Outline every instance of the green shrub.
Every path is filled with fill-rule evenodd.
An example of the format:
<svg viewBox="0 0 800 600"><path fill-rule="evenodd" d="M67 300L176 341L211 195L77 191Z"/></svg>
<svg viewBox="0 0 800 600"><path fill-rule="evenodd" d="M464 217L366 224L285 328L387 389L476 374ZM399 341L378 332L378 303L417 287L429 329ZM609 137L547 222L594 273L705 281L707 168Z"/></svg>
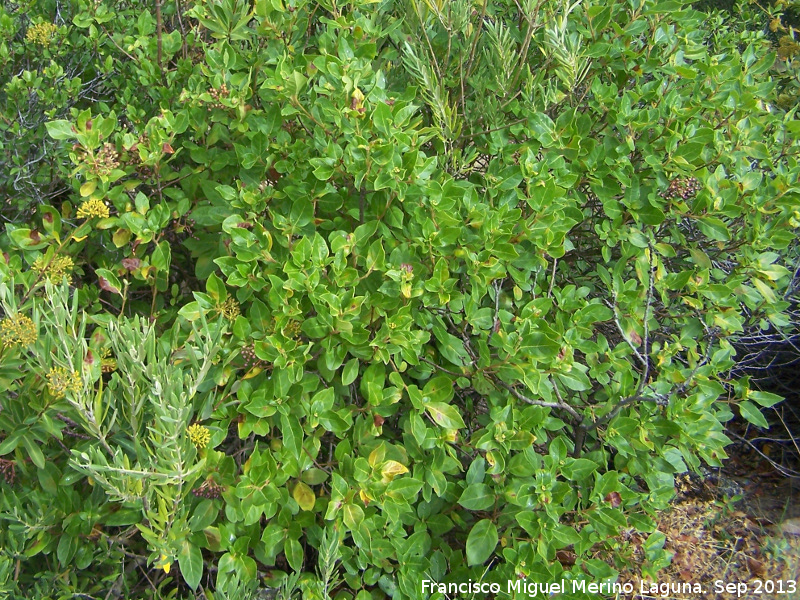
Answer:
<svg viewBox="0 0 800 600"><path fill-rule="evenodd" d="M0 268L0 383L6 391L0 414L0 470L4 475L0 536L0 585L13 594L71 598L72 592L148 597L244 598L263 585L311 598L423 598L421 580L491 583L614 579L619 568L596 557L620 548L619 532L630 528L647 534L645 573L654 575L670 561L651 516L672 499L674 474L725 460L724 423L737 415L766 427L760 408L781 400L730 377L736 336L755 327L786 331L798 219L795 107L780 103L776 87L792 85L793 57L779 57L766 32L687 8L679 1L557 2L346 2L206 0L160 7L160 18L143 3L83 5L57 30L59 61L101 60L106 78L106 102L53 100L45 130L30 130L27 145L48 148L50 185L68 190L52 202L36 197L36 216L7 222ZM30 57L18 33L2 47L19 61ZM25 43L49 39L43 27Z"/></svg>

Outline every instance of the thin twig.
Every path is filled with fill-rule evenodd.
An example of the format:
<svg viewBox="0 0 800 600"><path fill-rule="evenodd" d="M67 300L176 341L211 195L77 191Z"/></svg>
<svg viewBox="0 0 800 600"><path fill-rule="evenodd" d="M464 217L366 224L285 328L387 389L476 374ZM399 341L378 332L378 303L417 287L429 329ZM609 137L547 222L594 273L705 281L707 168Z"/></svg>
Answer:
<svg viewBox="0 0 800 600"><path fill-rule="evenodd" d="M488 4L488 0L484 0L481 14L478 20L478 24L474 34L466 71L465 79L470 76L478 42L481 33Z"/></svg>
<svg viewBox="0 0 800 600"><path fill-rule="evenodd" d="M488 346L493 336L499 329L500 322L499 322L500 294L505 278L493 281L493 285L495 292L495 305L492 328L487 338L487 344Z"/></svg>
<svg viewBox="0 0 800 600"><path fill-rule="evenodd" d="M655 398L639 395L638 394L622 400L608 413L596 421L591 422L585 417L581 423L577 425L575 431L573 455L574 458L579 458L581 454L586 435L590 432L607 423L617 416L623 408L632 404L637 401L644 402L653 402L659 405L664 405L668 400L667 395L658 395Z"/></svg>
<svg viewBox="0 0 800 600"><path fill-rule="evenodd" d="M422 361L432 366L441 371L453 376L462 378L463 374L453 372L435 363L424 357L419 357L421 361Z"/></svg>
<svg viewBox="0 0 800 600"><path fill-rule="evenodd" d="M606 304L612 309L615 323L622 337L632 350L641 363L646 366L647 362L640 352L628 338L620 322L617 304L616 300L617 298L616 290L612 290L613 302L606 301Z"/></svg>
<svg viewBox="0 0 800 600"><path fill-rule="evenodd" d="M520 123L527 121L529 119L525 117L510 122L504 125L474 133L469 134L460 136L456 141L467 140L481 135L485 135L494 132L506 129Z"/></svg>
<svg viewBox="0 0 800 600"><path fill-rule="evenodd" d="M649 319L654 291L654 248L648 247L649 257L649 278L647 296L643 324L643 338L642 342L643 346L644 369L637 388L637 395L642 392L648 380L650 368L649 352L650 348L649 331Z"/></svg>
<svg viewBox="0 0 800 600"><path fill-rule="evenodd" d="M763 458L769 462L780 474L788 478L796 479L800 479L800 472L789 469L771 459L771 458L764 453L755 445L749 440L739 435L732 431L728 431L727 434L730 435L747 444Z"/></svg>
<svg viewBox="0 0 800 600"><path fill-rule="evenodd" d="M514 395L518 399L530 405L560 409L568 413L579 421L581 418L580 414L573 408L563 401L555 402L540 400L535 400L527 397L519 392L513 387L498 379L495 379L496 382Z"/></svg>
<svg viewBox="0 0 800 600"><path fill-rule="evenodd" d="M420 24L421 29L427 44L430 55L431 61L436 70L439 82L441 82L443 78L442 72L430 39L428 35L425 23L423 20L419 5L417 0L412 0L413 5Z"/></svg>

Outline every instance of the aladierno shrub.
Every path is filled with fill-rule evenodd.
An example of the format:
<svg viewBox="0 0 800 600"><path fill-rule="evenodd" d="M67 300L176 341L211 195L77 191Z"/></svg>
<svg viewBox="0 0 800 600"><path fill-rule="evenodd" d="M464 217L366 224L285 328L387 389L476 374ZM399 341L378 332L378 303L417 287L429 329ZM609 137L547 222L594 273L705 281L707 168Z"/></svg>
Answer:
<svg viewBox="0 0 800 600"><path fill-rule="evenodd" d="M670 560L651 516L672 498L674 474L725 460L724 424L737 413L757 425L767 425L758 408L780 400L727 377L736 360L731 340L748 328L787 330L799 205L795 107L778 103L776 85L787 87L793 56L777 56L767 34L689 9L678 1L372 2L203 0L181 7L169 22L141 11L138 38L126 40L121 69L138 69L139 80L117 81L119 98L147 92L155 104L82 105L46 127L70 159L59 166L73 192L68 202L40 205L33 222L6 225L2 276L0 461L5 478L0 533L0 579L9 590L55 596L73 590L144 596L147 585L164 595L242 598L264 583L309 597L428 598L421 581L498 583L614 579L614 566L594 558L600 549L618 549L617 533L631 528L647 534L645 571L654 574ZM148 583L129 564L152 569Z"/></svg>

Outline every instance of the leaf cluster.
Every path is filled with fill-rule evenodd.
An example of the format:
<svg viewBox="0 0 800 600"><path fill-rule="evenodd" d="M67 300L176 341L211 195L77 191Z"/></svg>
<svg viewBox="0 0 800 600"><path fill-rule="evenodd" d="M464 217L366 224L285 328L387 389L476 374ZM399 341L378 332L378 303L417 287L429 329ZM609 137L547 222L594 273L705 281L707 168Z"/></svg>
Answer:
<svg viewBox="0 0 800 600"><path fill-rule="evenodd" d="M6 86L0 116L41 108L26 91L32 85L51 108L19 139L28 155L47 148L42 164L25 159L28 184L0 239L0 292L3 344L0 354L0 487L0 591L57 598L73 592L121 597L247 598L276 589L286 598L422 598L420 580L505 582L614 579L616 568L592 557L619 544L618 532L631 527L649 536L644 570L654 577L669 561L652 516L674 496L674 475L725 460L725 423L737 415L764 428L762 409L781 401L734 375L737 339L758 330L793 332L799 213L796 103L786 100L797 72L755 7L734 18L701 12L674 0L535 1L200 0L189 3L74 3L74 14L24 41L25 12L0 9L2 69L26 68ZM49 79L66 66L82 70L69 101ZM0 135L20 135L23 127L9 118Z"/></svg>

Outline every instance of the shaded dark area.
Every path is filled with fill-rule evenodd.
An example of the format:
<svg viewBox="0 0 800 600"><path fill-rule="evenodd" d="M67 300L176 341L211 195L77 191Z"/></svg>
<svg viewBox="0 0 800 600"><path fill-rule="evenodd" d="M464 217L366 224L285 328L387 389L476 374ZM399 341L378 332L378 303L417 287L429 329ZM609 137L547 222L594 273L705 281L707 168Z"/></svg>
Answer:
<svg viewBox="0 0 800 600"><path fill-rule="evenodd" d="M732 378L749 377L750 389L777 394L784 397L784 401L762 411L769 425L767 430L754 426L741 417L729 424L728 433L735 443L729 450L733 458L725 470L745 476L750 480L772 475L779 477L769 485L784 491L770 495L781 496L787 505L800 505L797 497L800 493L800 326L800 269L795 265L793 280L783 298L789 305L785 313L794 327L781 333L759 321L751 322L750 327L736 339L737 363L731 373Z"/></svg>
<svg viewBox="0 0 800 600"><path fill-rule="evenodd" d="M779 473L794 480L800 488L800 350L798 346L798 335L781 342L768 342L740 347L740 351L752 360L743 368L736 368L743 374L751 376L751 388L780 395L785 398L784 402L762 411L770 426L769 430L764 431L742 420L731 425L732 438L738 442L737 446L743 445L759 459L767 462Z"/></svg>
<svg viewBox="0 0 800 600"><path fill-rule="evenodd" d="M730 13L737 13L737 8L738 0L700 0L691 4L695 9L710 12L714 10L726 11ZM784 7L783 20L784 24L788 26L797 27L800 25L800 10L792 7ZM760 5L765 8L774 6L778 3L773 2L764 2Z"/></svg>

